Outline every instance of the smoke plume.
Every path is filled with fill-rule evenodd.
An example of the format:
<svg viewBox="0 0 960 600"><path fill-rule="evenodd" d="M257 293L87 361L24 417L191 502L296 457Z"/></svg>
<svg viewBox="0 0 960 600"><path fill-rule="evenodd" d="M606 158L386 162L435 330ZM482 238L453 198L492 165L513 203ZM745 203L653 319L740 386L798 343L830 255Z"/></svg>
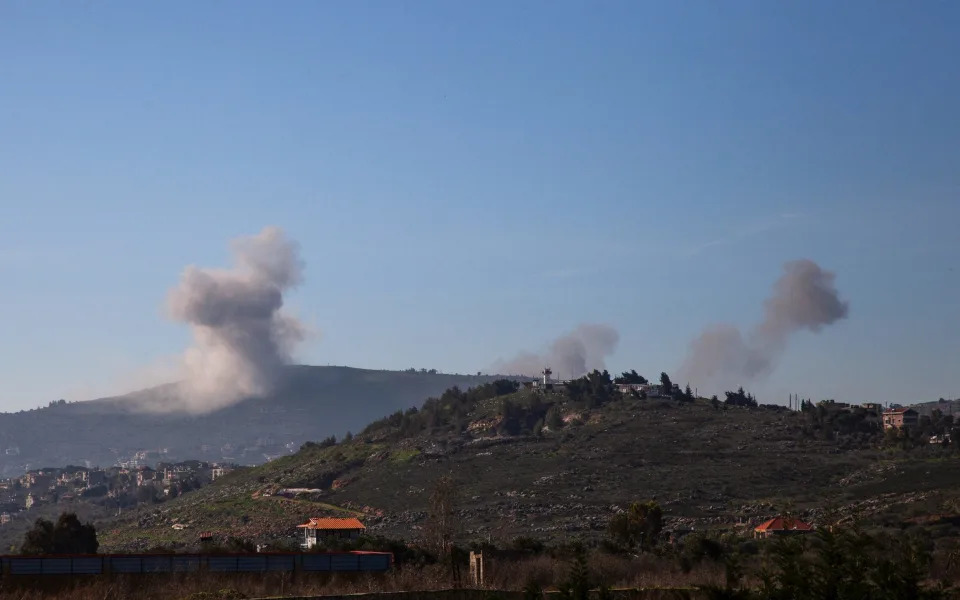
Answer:
<svg viewBox="0 0 960 600"><path fill-rule="evenodd" d="M681 369L681 381L695 382L702 387L723 387L728 389L768 375L772 372L787 346L791 335L804 329L816 332L848 315L848 304L840 299L834 284L835 274L821 269L815 262L805 259L784 263L784 272L774 285L772 295L764 302L764 319L744 336L739 329L731 325L715 325L708 328L698 337L691 342L689 353Z"/></svg>
<svg viewBox="0 0 960 600"><path fill-rule="evenodd" d="M304 328L296 319L281 312L284 292L300 282L302 266L295 243L289 240L280 228L268 227L257 235L237 239L231 244L235 265L229 270L204 269L192 266L186 268L177 287L168 296L168 310L171 318L191 325L195 343L183 355L184 380L177 389L179 409L194 412L208 412L231 404L244 398L268 393L276 383L283 367L290 362L291 350L304 338Z"/></svg>
<svg viewBox="0 0 960 600"><path fill-rule="evenodd" d="M490 372L508 375L517 375L538 376L543 368L550 367L556 377L575 378L595 369L605 369L605 358L614 351L619 341L619 333L611 326L600 324L581 324L572 331L554 340L546 351L540 354L522 353L508 361L499 361L491 368Z"/></svg>

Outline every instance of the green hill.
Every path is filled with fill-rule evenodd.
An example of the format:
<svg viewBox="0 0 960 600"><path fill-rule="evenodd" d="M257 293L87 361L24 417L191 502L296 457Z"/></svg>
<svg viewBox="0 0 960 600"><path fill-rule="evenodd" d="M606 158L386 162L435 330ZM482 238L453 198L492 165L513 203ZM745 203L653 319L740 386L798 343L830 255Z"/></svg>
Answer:
<svg viewBox="0 0 960 600"><path fill-rule="evenodd" d="M669 528L680 529L736 526L788 508L814 518L828 505L894 520L937 511L953 500L960 478L960 465L951 449L926 447L908 452L885 448L876 417L861 411L832 415L825 412L797 413L781 408L728 406L704 400L644 399L589 389L562 394L541 394L503 381L466 392L451 391L415 410L400 412L372 424L351 440L330 446L308 444L297 453L229 476L209 487L101 527L103 544L106 549L143 549L158 545L191 546L200 530L265 542L294 539L296 525L311 516L361 515L370 532L410 540L420 537L431 488L439 476L449 474L457 481L459 535L462 540L508 540L521 534L547 540L602 536L610 518L635 499L655 499L664 507Z"/></svg>

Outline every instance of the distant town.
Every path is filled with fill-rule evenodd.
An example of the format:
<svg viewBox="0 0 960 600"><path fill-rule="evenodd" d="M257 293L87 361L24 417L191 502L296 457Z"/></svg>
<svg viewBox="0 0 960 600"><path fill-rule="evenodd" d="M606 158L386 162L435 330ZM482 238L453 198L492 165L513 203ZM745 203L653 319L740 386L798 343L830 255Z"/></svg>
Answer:
<svg viewBox="0 0 960 600"><path fill-rule="evenodd" d="M1 479L0 487L0 526L8 524L18 514L36 508L52 506L68 511L80 501L120 512L124 509L141 504L161 502L201 488L236 469L238 465L192 461L172 463L159 462L155 467L139 464L147 459L145 455L120 465L106 468L73 466L30 470L20 477Z"/></svg>

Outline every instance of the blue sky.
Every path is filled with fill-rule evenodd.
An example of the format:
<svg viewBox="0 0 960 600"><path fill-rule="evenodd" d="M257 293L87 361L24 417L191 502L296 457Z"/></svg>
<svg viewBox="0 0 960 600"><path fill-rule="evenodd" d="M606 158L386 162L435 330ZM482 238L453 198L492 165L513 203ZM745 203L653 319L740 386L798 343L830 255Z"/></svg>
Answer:
<svg viewBox="0 0 960 600"><path fill-rule="evenodd" d="M607 322L619 328L622 343L608 366L652 375L679 367L690 339L710 323L752 324L784 260L808 258L837 273L837 286L851 305L850 318L820 333L798 335L771 378L750 385L763 401L785 401L787 394L885 402L960 396L960 263L960 119L956 108L960 90L960 4L935 2L849 2L181 2L153 3L5 2L0 11L0 409L11 410L117 390L136 373L183 350L190 332L164 318L163 301L185 265L227 266L229 239L277 224L300 243L307 277L288 304L323 334L301 349L303 362L383 368L427 367L471 373L524 349L535 350L580 322Z"/></svg>

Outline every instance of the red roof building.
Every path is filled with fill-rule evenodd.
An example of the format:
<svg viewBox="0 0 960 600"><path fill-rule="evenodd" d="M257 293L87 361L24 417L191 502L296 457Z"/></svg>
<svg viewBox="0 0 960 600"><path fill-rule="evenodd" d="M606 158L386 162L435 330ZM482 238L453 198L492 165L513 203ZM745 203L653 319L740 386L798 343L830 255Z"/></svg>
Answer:
<svg viewBox="0 0 960 600"><path fill-rule="evenodd" d="M329 538L346 539L357 539L366 528L357 518L311 518L306 522L296 527L304 530L304 540L301 545L304 549L309 549L317 545L317 541Z"/></svg>
<svg viewBox="0 0 960 600"><path fill-rule="evenodd" d="M918 423L918 412L910 408L896 408L884 411L882 415L884 429L900 429L906 427L916 426Z"/></svg>
<svg viewBox="0 0 960 600"><path fill-rule="evenodd" d="M798 519L783 517L777 517L761 524L754 529L756 538L766 538L775 535L803 534L813 532L814 530L813 526Z"/></svg>

